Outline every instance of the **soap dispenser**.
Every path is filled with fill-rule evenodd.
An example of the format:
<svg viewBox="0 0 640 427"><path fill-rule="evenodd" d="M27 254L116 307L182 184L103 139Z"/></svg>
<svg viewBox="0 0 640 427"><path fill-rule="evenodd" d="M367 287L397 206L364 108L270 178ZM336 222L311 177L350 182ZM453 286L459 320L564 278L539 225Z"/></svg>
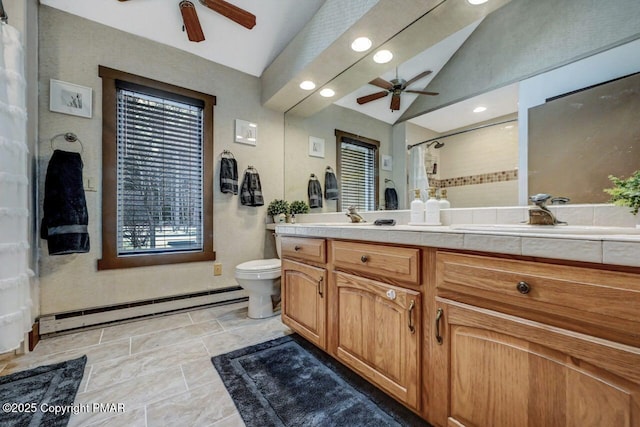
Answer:
<svg viewBox="0 0 640 427"><path fill-rule="evenodd" d="M440 209L449 209L451 206L450 202L447 199L447 190L443 188L443 189L440 190L440 197L439 201Z"/></svg>
<svg viewBox="0 0 640 427"><path fill-rule="evenodd" d="M410 224L424 224L425 220L425 203L421 200L420 195L420 189L414 190L415 194L415 199L411 202L410 207L411 214L410 217Z"/></svg>
<svg viewBox="0 0 640 427"><path fill-rule="evenodd" d="M441 225L440 218L440 205L439 201L435 197L436 193L436 189L434 187L430 187L429 192L429 198L425 204L426 208L426 212L425 225Z"/></svg>

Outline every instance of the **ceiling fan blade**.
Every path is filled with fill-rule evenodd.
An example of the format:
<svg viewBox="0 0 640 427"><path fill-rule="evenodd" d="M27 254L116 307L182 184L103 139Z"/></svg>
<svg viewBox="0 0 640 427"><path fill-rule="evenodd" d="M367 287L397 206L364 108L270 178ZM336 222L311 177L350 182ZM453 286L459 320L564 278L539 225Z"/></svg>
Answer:
<svg viewBox="0 0 640 427"><path fill-rule="evenodd" d="M201 3L224 16L243 26L248 29L252 29L256 24L256 16L253 14L243 9L223 0L200 0Z"/></svg>
<svg viewBox="0 0 640 427"><path fill-rule="evenodd" d="M194 4L190 1L184 0L179 3L179 7L182 15L184 26L186 30L189 40L193 42L199 42L205 40L205 36L201 27L197 13Z"/></svg>
<svg viewBox="0 0 640 427"><path fill-rule="evenodd" d="M389 92L387 91L381 91L372 94L357 98L357 103L361 105L387 96Z"/></svg>
<svg viewBox="0 0 640 427"><path fill-rule="evenodd" d="M400 109L401 98L400 95L394 94L392 97L390 105L391 111L396 111Z"/></svg>
<svg viewBox="0 0 640 427"><path fill-rule="evenodd" d="M388 90L392 88L393 88L393 84L383 79L378 77L368 83Z"/></svg>
<svg viewBox="0 0 640 427"><path fill-rule="evenodd" d="M406 90L403 92L409 93L413 93L425 95L433 95L431 96L439 95L439 93L438 92L434 92L415 90Z"/></svg>
<svg viewBox="0 0 640 427"><path fill-rule="evenodd" d="M431 70L427 70L417 75L405 83L405 87L409 86L411 84L416 81L421 79L432 73L432 71Z"/></svg>

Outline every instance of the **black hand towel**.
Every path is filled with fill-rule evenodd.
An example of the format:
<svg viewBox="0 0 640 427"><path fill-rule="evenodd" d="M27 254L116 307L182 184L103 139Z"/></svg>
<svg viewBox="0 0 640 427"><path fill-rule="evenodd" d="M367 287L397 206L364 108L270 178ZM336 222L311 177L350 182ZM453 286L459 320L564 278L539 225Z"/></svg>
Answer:
<svg viewBox="0 0 640 427"><path fill-rule="evenodd" d="M327 166L325 173L325 199L330 200L337 200L339 197L339 193L337 180L335 175L331 167Z"/></svg>
<svg viewBox="0 0 640 427"><path fill-rule="evenodd" d="M41 226L41 237L48 241L49 255L55 255L90 252L90 241L87 228L88 222L88 215L82 178L83 163L79 153L55 150L48 165L45 181L43 216Z"/></svg>
<svg viewBox="0 0 640 427"><path fill-rule="evenodd" d="M323 207L322 192L321 186L316 176L313 173L310 177L308 184L308 190L309 204L310 208L314 208Z"/></svg>
<svg viewBox="0 0 640 427"><path fill-rule="evenodd" d="M224 158L224 156L221 160L220 175L220 189L222 193L231 193L237 196L238 192L238 180L237 163L234 158Z"/></svg>
<svg viewBox="0 0 640 427"><path fill-rule="evenodd" d="M260 180L258 172L252 168L248 168L245 172L241 188L240 198L242 205L253 206L260 206L264 205L264 201L262 193Z"/></svg>
<svg viewBox="0 0 640 427"><path fill-rule="evenodd" d="M397 210L398 208L398 197L395 188L386 188L384 193L385 199L385 209L388 210Z"/></svg>

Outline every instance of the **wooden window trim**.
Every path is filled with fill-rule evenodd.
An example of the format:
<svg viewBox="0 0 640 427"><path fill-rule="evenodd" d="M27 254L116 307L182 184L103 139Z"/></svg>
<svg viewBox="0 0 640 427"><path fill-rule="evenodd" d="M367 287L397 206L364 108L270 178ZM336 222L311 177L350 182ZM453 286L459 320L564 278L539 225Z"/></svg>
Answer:
<svg viewBox="0 0 640 427"><path fill-rule="evenodd" d="M379 172L380 150L380 142L363 136L335 129L336 143L336 172L340 177L341 171L341 148L342 138L345 137L366 144L377 146L375 160L376 163L374 181L374 209L377 210L379 206L378 200L379 198ZM336 211L341 212L341 197L340 195L337 202Z"/></svg>
<svg viewBox="0 0 640 427"><path fill-rule="evenodd" d="M102 139L102 258L98 260L97 266L98 270L116 269L215 260L216 256L213 246L213 146L213 111L217 100L214 96L113 69L99 65L99 76L102 80L102 112L103 116ZM204 101L203 158L203 252L198 252L123 256L119 257L117 252L117 106L116 79L197 99Z"/></svg>

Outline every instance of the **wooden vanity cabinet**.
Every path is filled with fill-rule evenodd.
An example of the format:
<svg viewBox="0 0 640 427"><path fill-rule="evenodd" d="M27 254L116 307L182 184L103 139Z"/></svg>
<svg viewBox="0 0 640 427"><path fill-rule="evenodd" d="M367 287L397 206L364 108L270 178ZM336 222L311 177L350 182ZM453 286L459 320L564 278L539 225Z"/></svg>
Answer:
<svg viewBox="0 0 640 427"><path fill-rule="evenodd" d="M326 258L325 239L307 239L283 237L281 242L282 246L281 303L283 323L317 346L326 350L326 340L327 286L327 271L325 267Z"/></svg>
<svg viewBox="0 0 640 427"><path fill-rule="evenodd" d="M329 338L329 352L342 362L415 411L420 410L421 364L421 327L422 301L419 289L420 265L420 250L412 248L403 248L374 244L339 241L329 241L329 265L333 266L331 285L329 313L330 323ZM404 282L405 286L398 285Z"/></svg>
<svg viewBox="0 0 640 427"><path fill-rule="evenodd" d="M639 328L615 327L617 318L624 326L637 325L640 306L635 305L640 294L640 278L636 275L595 269L445 252L438 252L436 278L437 289L430 349L434 393L430 397L429 421L437 426L498 427L527 426L640 426L640 348L634 344ZM574 297L576 291L582 292L582 299ZM626 333L627 337L616 341L611 337L621 337ZM600 320L604 327L593 327Z"/></svg>

